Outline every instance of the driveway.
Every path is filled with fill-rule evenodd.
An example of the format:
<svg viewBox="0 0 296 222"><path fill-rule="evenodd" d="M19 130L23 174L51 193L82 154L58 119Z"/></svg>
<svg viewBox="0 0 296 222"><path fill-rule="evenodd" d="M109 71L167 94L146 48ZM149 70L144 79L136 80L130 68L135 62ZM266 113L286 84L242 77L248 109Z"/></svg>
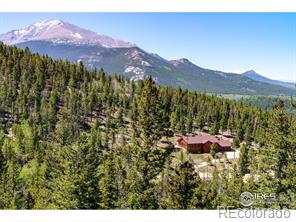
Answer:
<svg viewBox="0 0 296 222"><path fill-rule="evenodd" d="M235 151L231 151L225 152L228 159L235 159L239 158L239 150L233 150Z"/></svg>

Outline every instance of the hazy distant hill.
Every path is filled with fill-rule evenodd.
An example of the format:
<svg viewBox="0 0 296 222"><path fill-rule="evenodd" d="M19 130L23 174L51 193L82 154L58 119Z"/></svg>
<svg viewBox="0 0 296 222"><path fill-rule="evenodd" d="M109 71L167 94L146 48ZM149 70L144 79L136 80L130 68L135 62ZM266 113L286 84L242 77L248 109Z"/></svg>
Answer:
<svg viewBox="0 0 296 222"><path fill-rule="evenodd" d="M295 88L295 83L286 82L277 80L273 80L263 76L257 73L253 70L251 70L249 71L245 72L241 75L243 75L257 81L273 84L282 86L290 88Z"/></svg>

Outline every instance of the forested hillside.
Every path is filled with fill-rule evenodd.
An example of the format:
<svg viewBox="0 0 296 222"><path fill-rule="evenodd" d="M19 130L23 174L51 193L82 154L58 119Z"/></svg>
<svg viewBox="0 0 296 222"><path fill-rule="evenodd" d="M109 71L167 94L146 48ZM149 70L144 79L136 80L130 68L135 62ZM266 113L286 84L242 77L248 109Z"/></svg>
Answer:
<svg viewBox="0 0 296 222"><path fill-rule="evenodd" d="M246 96L245 98L243 97L237 100L247 104L252 105L259 107L263 109L267 109L272 110L274 102L275 103L280 98L281 100L285 102L286 110L295 114L293 106L293 100L295 100L295 97L294 99L289 97L284 97L266 96Z"/></svg>
<svg viewBox="0 0 296 222"><path fill-rule="evenodd" d="M124 48L107 48L96 45L89 45L81 44L77 45L44 41L26 41L15 46L25 49L27 47L33 52L43 55L48 55L55 59L67 59L72 62L82 61L87 68L103 68L109 73L117 73L126 76L132 80L136 80L143 79L150 74L159 85L178 87L183 87L200 92L215 93L219 93L247 95L277 95L296 96L296 90L277 85L256 81L243 75L213 70L201 67L194 64L187 59L167 60L157 55L148 53L148 52L138 47Z"/></svg>
<svg viewBox="0 0 296 222"><path fill-rule="evenodd" d="M135 83L121 76L107 76L103 70L98 71L85 69L82 63L76 64L30 53L28 49L23 50L0 44L0 208L5 209L216 209L218 205L240 207L239 196L242 191L263 192L273 192L282 195L287 202L272 205L272 207L281 207L296 208L296 201L288 199L296 192L295 162L296 158L296 121L285 111L284 104L280 101L274 105L273 111L264 111L254 106L186 90L156 85L151 78ZM204 129L208 128L212 134L227 131L236 136L236 146L241 143L239 163L233 166L232 175L227 175L223 169L216 169L211 180L204 181L200 178L191 159L183 157L178 161L172 157L172 144L168 143L166 148L156 146L161 138L170 137L177 133L183 135L190 134L195 128ZM249 172L252 176L244 183L243 176ZM258 145L256 150L249 147L251 143ZM267 203L260 203L258 207L265 207Z"/></svg>

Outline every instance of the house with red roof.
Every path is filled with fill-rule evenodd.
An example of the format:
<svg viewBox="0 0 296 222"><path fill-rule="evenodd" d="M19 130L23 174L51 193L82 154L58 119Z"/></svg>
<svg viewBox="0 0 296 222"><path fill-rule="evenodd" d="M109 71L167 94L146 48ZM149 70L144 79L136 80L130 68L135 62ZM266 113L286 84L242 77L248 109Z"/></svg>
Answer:
<svg viewBox="0 0 296 222"><path fill-rule="evenodd" d="M182 137L177 141L179 146L185 149L190 153L210 153L211 146L212 144L216 144L219 152L230 151L232 150L230 141L226 140L219 140L217 137L213 136L190 136L186 137Z"/></svg>

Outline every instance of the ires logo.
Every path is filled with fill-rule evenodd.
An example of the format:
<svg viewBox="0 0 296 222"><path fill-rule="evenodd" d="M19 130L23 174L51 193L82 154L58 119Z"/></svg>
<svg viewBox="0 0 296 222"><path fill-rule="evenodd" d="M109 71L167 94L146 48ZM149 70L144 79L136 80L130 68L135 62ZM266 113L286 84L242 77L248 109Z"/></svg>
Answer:
<svg viewBox="0 0 296 222"><path fill-rule="evenodd" d="M241 192L240 198L240 202L243 206L248 207L252 205L254 200L254 197L252 193L248 192L243 192L242 194Z"/></svg>
<svg viewBox="0 0 296 222"><path fill-rule="evenodd" d="M274 219L272 218L279 219L283 218L285 219L291 217L291 212L287 209L262 208L255 208L251 205L256 205L258 204L266 206L271 205L279 205L286 206L294 202L294 195L289 197L280 195L275 193L259 193L243 192L240 196L240 203L245 207L241 208L236 208L233 206L218 206L219 218L239 218L268 219Z"/></svg>
<svg viewBox="0 0 296 222"><path fill-rule="evenodd" d="M272 203L276 202L278 198L278 195L274 193L258 193L242 192L240 196L240 202L244 207L248 207L252 205L255 202L253 201Z"/></svg>

